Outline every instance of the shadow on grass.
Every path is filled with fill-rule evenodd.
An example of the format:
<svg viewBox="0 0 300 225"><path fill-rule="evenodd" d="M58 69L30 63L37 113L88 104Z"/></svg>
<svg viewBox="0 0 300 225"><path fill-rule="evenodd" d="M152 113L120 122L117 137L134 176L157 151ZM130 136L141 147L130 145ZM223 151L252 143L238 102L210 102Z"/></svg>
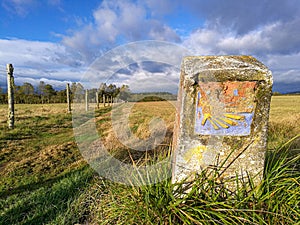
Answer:
<svg viewBox="0 0 300 225"><path fill-rule="evenodd" d="M58 215L66 213L69 209L71 203L76 200L83 190L89 187L94 172L87 166L83 167L61 176L43 182L22 186L12 192L7 194L19 194L25 191L31 191L28 196L20 195L20 199L18 199L11 206L1 213L0 224L43 224L51 221L57 217ZM72 219L76 220L76 215L73 215Z"/></svg>
<svg viewBox="0 0 300 225"><path fill-rule="evenodd" d="M11 189L2 191L0 193L0 198L5 198L5 197L17 194L21 194L24 192L30 191L34 191L42 187L50 186L55 183L59 181L72 175L73 174L83 170L88 166L84 166L74 171L66 172L68 173L61 174L55 177L37 181L39 182L32 182L25 185L21 185L16 188Z"/></svg>

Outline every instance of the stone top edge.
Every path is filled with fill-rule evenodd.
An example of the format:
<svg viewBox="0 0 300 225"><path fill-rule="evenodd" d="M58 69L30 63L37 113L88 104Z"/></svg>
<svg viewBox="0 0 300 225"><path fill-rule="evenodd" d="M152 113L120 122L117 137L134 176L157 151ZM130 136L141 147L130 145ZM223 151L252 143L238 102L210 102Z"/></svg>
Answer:
<svg viewBox="0 0 300 225"><path fill-rule="evenodd" d="M252 56L244 55L222 55L218 56L187 56L183 58L183 64L185 68L189 67L190 64L193 64L193 66L197 65L199 71L200 68L204 70L214 70L231 69L235 68L236 69L248 69L265 70L269 70L267 67Z"/></svg>

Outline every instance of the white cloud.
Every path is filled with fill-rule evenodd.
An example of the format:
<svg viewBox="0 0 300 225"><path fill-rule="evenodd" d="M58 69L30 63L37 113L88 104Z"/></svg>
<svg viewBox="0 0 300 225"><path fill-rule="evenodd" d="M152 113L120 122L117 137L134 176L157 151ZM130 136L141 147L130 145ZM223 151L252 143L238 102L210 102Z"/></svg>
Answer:
<svg viewBox="0 0 300 225"><path fill-rule="evenodd" d="M205 29L203 28L204 29L199 29L191 33L183 42L183 46L190 50L191 51L196 55L204 55L215 54L216 50L216 46L219 42L223 38L221 33L220 33L216 30Z"/></svg>
<svg viewBox="0 0 300 225"><path fill-rule="evenodd" d="M83 63L76 55L69 52L65 46L59 44L48 42L33 41L21 40L22 39L8 40L0 39L0 62L2 65L8 63L12 63L18 66L25 67L29 65L46 69L51 68L61 67L66 65L73 66L78 66Z"/></svg>
<svg viewBox="0 0 300 225"><path fill-rule="evenodd" d="M221 51L224 52L231 54L246 54L259 52L269 50L271 46L270 45L268 37L265 37L262 35L262 31L258 30L257 30L250 32L242 36L231 36L231 35L220 40L219 41L216 47Z"/></svg>
<svg viewBox="0 0 300 225"><path fill-rule="evenodd" d="M59 80L43 78L42 79L36 78L32 78L16 77L15 80L15 84L18 85L23 85L23 83L27 82L31 84L36 87L39 85L40 81L44 81L46 84L50 84L51 85L56 89L63 89L65 88L67 83L71 83L71 81L69 80L59 81Z"/></svg>
<svg viewBox="0 0 300 225"><path fill-rule="evenodd" d="M144 70L140 65L139 69L134 70L129 76L123 76L127 78L118 83L120 84L118 85L124 84L128 84L132 92L158 92L156 91L164 92L168 92L177 93L178 85L179 81L180 71L178 68L171 67L167 67L164 71L160 72L150 72L146 70Z"/></svg>
<svg viewBox="0 0 300 225"><path fill-rule="evenodd" d="M110 48L120 41L126 42L149 39L179 42L180 38L174 30L161 21L149 16L147 9L147 5L140 1L136 2L124 1L120 0L116 1L110 1L104 0L100 5L98 9L94 11L93 15L94 21L88 24L84 27L63 38L63 43L77 50L88 60L89 60L98 55L100 49Z"/></svg>
<svg viewBox="0 0 300 225"><path fill-rule="evenodd" d="M293 84L297 85L297 83L300 88L300 69L299 65L300 59L300 51L299 53L287 55L273 54L275 55L268 55L263 59L265 63L273 72L274 79L276 83Z"/></svg>
<svg viewBox="0 0 300 225"><path fill-rule="evenodd" d="M97 58L89 68L80 82L86 87L91 88L99 87L100 83L104 82L118 84L116 85L128 84L131 90L135 92L141 91L145 92L154 91L167 91L175 93L178 87L178 83L180 74L180 66L182 57L190 54L185 48L171 43L158 41L144 41L142 42L136 42L126 45L120 46L108 52L101 57Z"/></svg>
<svg viewBox="0 0 300 225"><path fill-rule="evenodd" d="M170 13L178 6L178 2L173 0L163 0L165 1L157 0L144 0L145 3L147 7L150 11L152 16L155 17L162 17Z"/></svg>
<svg viewBox="0 0 300 225"><path fill-rule="evenodd" d="M278 22L266 25L250 31L242 35L240 35L233 31L212 29L212 28L207 27L199 29L189 35L183 43L183 45L200 54L250 54L254 55L281 54L288 54L296 52L300 52L300 30L296 28L300 27L300 18L286 23Z"/></svg>
<svg viewBox="0 0 300 225"><path fill-rule="evenodd" d="M279 71L274 73L273 75L277 82L284 83L300 83L300 69L296 69L298 70L290 70L280 73Z"/></svg>
<svg viewBox="0 0 300 225"><path fill-rule="evenodd" d="M13 40L6 40L0 39L0 59L1 71L5 69L5 65L10 62L14 67L14 74L17 85L27 81L32 81L34 85L41 79L51 79L53 84L59 84L64 81L76 80L80 80L85 71L85 68L82 61L77 56L71 52L64 46L59 44L48 42L29 41L17 39ZM58 81L55 83L54 80Z"/></svg>

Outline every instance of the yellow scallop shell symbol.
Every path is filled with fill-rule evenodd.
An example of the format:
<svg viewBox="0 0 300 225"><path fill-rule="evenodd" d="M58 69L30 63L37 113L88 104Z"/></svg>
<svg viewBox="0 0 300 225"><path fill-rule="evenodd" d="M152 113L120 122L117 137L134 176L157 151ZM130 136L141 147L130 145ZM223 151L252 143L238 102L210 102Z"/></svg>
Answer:
<svg viewBox="0 0 300 225"><path fill-rule="evenodd" d="M246 117L242 115L230 114L224 114L224 117L222 118L215 117L213 116L209 113L204 113L203 120L202 118L201 124L203 127L208 120L214 128L216 130L220 129L220 127L226 129L230 127L230 126L234 126L238 125L237 119L238 120L244 120L245 118Z"/></svg>

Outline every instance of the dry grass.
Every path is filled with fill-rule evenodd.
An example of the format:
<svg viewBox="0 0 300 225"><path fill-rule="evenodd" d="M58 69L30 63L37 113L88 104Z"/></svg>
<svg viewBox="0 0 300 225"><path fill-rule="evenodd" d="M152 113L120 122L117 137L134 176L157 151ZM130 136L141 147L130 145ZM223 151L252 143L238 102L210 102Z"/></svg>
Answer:
<svg viewBox="0 0 300 225"><path fill-rule="evenodd" d="M271 106L269 124L269 141L268 146L272 149L280 144L285 142L297 135L300 134L300 96L272 96ZM299 147L300 145L299 141L294 143Z"/></svg>
<svg viewBox="0 0 300 225"><path fill-rule="evenodd" d="M299 116L300 112L300 95L296 95L292 96L273 96L271 102L270 121L272 122L283 119L286 120L294 118L296 114L297 115Z"/></svg>
<svg viewBox="0 0 300 225"><path fill-rule="evenodd" d="M139 102L135 104L132 108L129 119L129 125L133 132L139 138L144 139L148 138L151 134L149 127L149 125L152 121L156 119L160 119L164 122L169 133L172 132L174 124L175 114L176 110L174 104L176 103L174 102L161 101L163 102Z"/></svg>
<svg viewBox="0 0 300 225"><path fill-rule="evenodd" d="M67 111L67 105L65 104L16 104L15 107L15 118L16 122L23 119L38 116L43 116L51 114L59 114L66 113ZM7 111L8 113L7 105L0 105L0 124L6 123L7 119Z"/></svg>
<svg viewBox="0 0 300 225"><path fill-rule="evenodd" d="M115 157L122 161L129 161L133 159L136 163L145 157L145 154L154 154L161 151L168 150L171 144L175 115L175 110L174 103L165 101L161 102L149 102L127 103L121 106L116 106L113 111L102 115L96 119L97 128L102 142L107 150L114 154ZM137 150L137 148L141 148L144 150L149 150L146 152ZM163 140L155 141L163 135ZM115 123L115 126L112 125L112 119ZM130 146L136 146L131 149ZM164 130L166 132L162 134Z"/></svg>

